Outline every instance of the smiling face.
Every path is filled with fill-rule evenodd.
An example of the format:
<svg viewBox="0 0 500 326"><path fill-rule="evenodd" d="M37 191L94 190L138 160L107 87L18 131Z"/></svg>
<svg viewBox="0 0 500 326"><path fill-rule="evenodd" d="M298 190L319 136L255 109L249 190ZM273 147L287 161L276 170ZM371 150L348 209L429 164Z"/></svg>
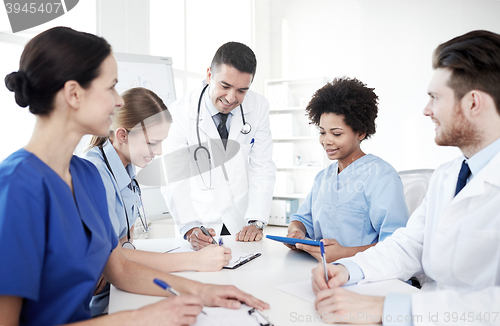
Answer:
<svg viewBox="0 0 500 326"><path fill-rule="evenodd" d="M355 133L349 125L345 124L343 116L332 113L323 113L320 118L319 126L320 134L319 141L325 150L327 155L330 160L337 160L339 164L339 170L341 170L360 157L364 155L360 148L360 143L366 134Z"/></svg>
<svg viewBox="0 0 500 326"><path fill-rule="evenodd" d="M162 154L162 141L167 138L171 123L166 122L162 122L148 125L146 123L144 131L140 124L132 129L128 134L128 142L129 162L138 167L142 168L149 164L155 156Z"/></svg>
<svg viewBox="0 0 500 326"><path fill-rule="evenodd" d="M209 94L211 101L215 108L220 112L226 114L228 113L242 103L247 92L252 82L253 75L249 73L241 72L230 65L222 64L212 71L209 67L207 71L207 81L210 85Z"/></svg>
<svg viewBox="0 0 500 326"><path fill-rule="evenodd" d="M112 122L111 118L115 108L123 106L123 100L117 92L115 88L117 81L117 63L113 56L109 55L102 63L100 67L100 75L92 81L89 88L83 90L83 94L81 102L81 109L78 114L84 133L102 136L107 136L109 133L109 128Z"/></svg>
<svg viewBox="0 0 500 326"><path fill-rule="evenodd" d="M444 68L437 68L428 87L428 92L430 99L423 112L427 116L431 117L436 126L435 130L436 132L435 141L437 145L444 146L455 146L461 148L469 146L476 142L479 134L475 126L468 121L464 115L461 102L456 100L454 92L449 86L449 81L452 74L451 70Z"/></svg>

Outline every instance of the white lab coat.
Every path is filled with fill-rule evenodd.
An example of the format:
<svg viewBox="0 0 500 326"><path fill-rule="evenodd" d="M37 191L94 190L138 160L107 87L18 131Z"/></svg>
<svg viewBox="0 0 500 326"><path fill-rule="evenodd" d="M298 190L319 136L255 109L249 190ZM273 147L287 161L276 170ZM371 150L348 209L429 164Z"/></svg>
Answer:
<svg viewBox="0 0 500 326"><path fill-rule="evenodd" d="M275 166L272 160L272 140L269 121L269 103L264 97L250 90L247 93L242 104L245 118L252 128L249 134L240 133L243 123L239 106L233 109L228 139L227 152L233 152L239 143L240 148L235 156L225 162L224 167L227 173L228 181L226 179L221 165L212 157L212 172L204 172L201 178L194 163L193 151L198 145L196 125L197 121L197 107L202 88L198 87L170 106L173 121L168 137L164 143L164 151L167 155L174 152L185 151L182 165L191 167L191 177L184 180L173 182L167 181L167 186L161 189L176 224L177 231L182 235L189 230L182 227L193 221L201 221L205 226L212 227L219 234L223 222L232 234L236 234L251 220L259 220L267 223L269 216L275 179ZM209 150L213 157L218 155L213 152L225 153L220 137L214 122L202 100L200 112L199 132L201 141ZM210 173L212 190L205 190L210 183ZM177 165L175 161L166 165ZM231 144L231 140L238 143ZM199 152L201 156L206 154Z"/></svg>
<svg viewBox="0 0 500 326"><path fill-rule="evenodd" d="M406 227L397 230L393 235L374 247L352 258L363 270L366 279L361 282L393 278L407 279L413 275L424 273L427 279L422 288L423 292L412 295L412 315L422 316L422 320L414 320L414 325L446 325L459 324L461 320L453 322L454 312L470 321L469 311L476 318L480 314L489 314L489 324L500 325L500 287L500 152L454 197L457 179L463 158L458 158L439 167L432 176L427 194L423 202L411 216ZM429 317L437 314L439 318L437 323ZM477 318L468 324L481 324ZM492 320L496 311L496 321Z"/></svg>

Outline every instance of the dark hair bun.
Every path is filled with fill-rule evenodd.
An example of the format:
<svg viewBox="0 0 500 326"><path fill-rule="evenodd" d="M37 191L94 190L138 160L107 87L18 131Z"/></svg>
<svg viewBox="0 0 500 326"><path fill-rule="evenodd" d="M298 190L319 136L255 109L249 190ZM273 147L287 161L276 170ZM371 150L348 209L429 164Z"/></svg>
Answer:
<svg viewBox="0 0 500 326"><path fill-rule="evenodd" d="M6 76L5 81L6 87L11 91L15 93L15 99L18 105L22 107L27 107L29 102L28 99L28 82L23 72L19 71L17 72L13 72Z"/></svg>

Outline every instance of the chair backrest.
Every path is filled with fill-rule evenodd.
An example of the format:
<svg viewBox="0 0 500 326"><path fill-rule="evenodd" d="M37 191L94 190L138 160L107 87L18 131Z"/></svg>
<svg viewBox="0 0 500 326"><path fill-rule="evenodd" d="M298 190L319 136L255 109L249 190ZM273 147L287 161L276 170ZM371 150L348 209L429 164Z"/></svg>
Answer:
<svg viewBox="0 0 500 326"><path fill-rule="evenodd" d="M430 179L434 171L433 169L417 169L413 170L407 170L398 172L403 184L404 189L404 193L406 202L410 216L421 203L426 194L428 187Z"/></svg>

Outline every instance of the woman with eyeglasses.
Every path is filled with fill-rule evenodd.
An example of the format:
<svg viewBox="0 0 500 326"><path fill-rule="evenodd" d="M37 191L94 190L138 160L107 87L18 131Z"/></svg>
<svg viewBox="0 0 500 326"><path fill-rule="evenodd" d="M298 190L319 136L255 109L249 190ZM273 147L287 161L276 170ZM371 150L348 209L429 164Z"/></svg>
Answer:
<svg viewBox="0 0 500 326"><path fill-rule="evenodd" d="M117 64L112 54L110 45L102 38L63 27L56 27L41 33L28 42L21 56L19 70L6 76L5 81L7 88L15 93L15 100L22 107L27 107L37 118L31 139L25 147L13 153L0 164L0 325L56 325L80 322L80 325L192 325L204 305L239 309L241 301L258 309L268 309L267 304L231 286L205 284L172 275L128 259L119 243L109 217L105 189L97 169L90 161L72 155L83 134L108 135L115 107L123 107L123 101L114 88L117 82ZM160 296L172 296L153 282L156 277L166 282L182 294L133 311L126 311L91 319L89 304L102 273L112 285L129 292Z"/></svg>
<svg viewBox="0 0 500 326"><path fill-rule="evenodd" d="M88 150L83 157L93 163L99 171L105 187L110 219L116 234L124 249L136 249L133 244L134 224L139 218L143 230L149 230L140 192L140 188L135 176L135 167L143 168L149 164L156 155L162 155L162 141L167 137L172 118L165 104L153 91L144 88L139 87L126 90L122 95L124 105L115 109L109 135L104 137L93 136ZM152 253L154 252L124 250L125 255L130 259L167 272L174 272L186 270L205 271L217 271L227 264L231 258L231 250L227 247L212 245L196 252L178 253ZM91 303L91 312L93 316L101 315L106 312L109 301L109 284L102 278Z"/></svg>

